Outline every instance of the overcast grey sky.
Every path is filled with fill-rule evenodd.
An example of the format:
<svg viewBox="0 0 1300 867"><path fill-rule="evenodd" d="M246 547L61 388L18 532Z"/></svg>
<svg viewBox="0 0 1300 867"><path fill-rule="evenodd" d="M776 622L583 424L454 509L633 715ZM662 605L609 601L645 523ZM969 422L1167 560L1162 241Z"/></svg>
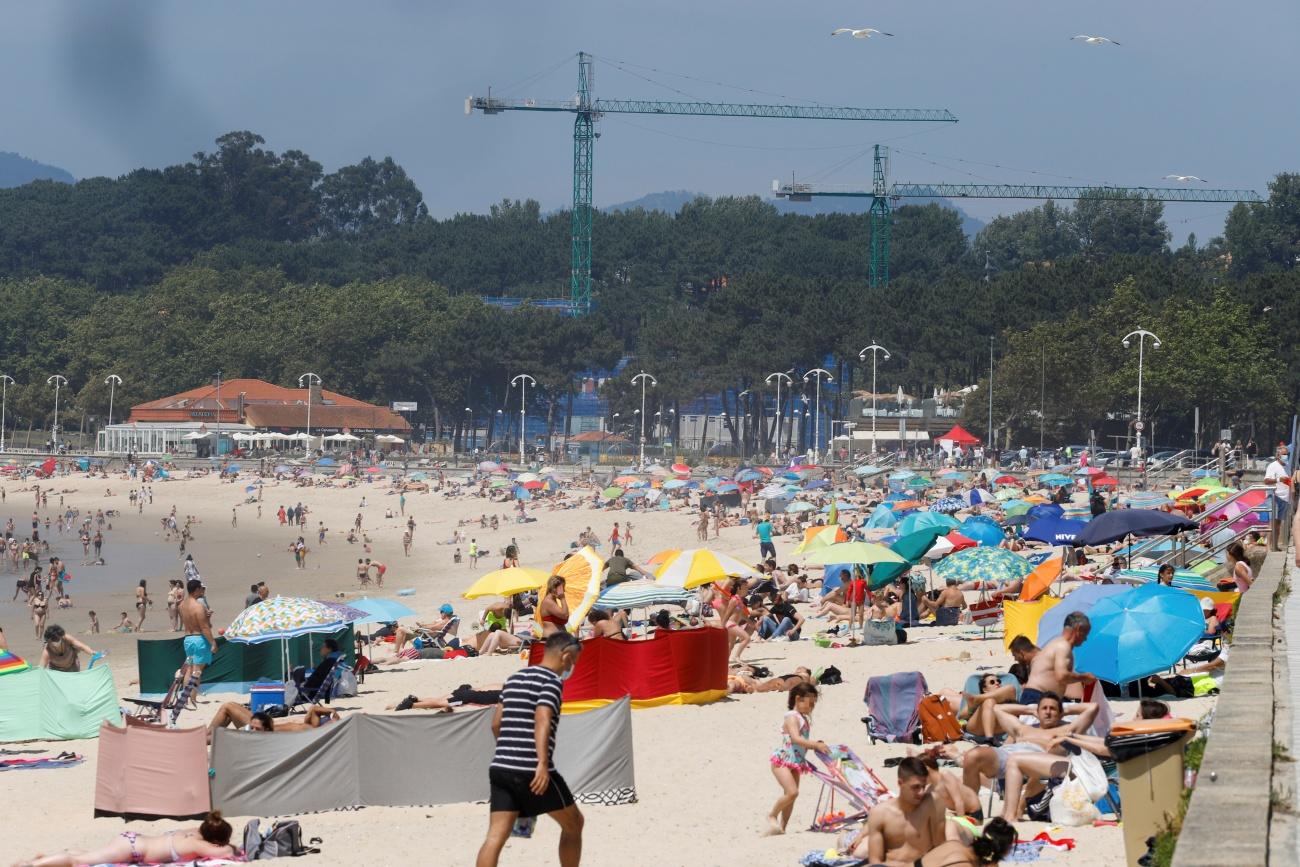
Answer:
<svg viewBox="0 0 1300 867"><path fill-rule="evenodd" d="M842 106L950 108L962 121L957 125L609 116L600 123L594 198L599 206L666 189L766 195L771 179L792 174L838 183L870 183L870 156L850 160L878 140L896 146L893 178L912 181L1091 182L1157 186L1166 173L1199 175L1215 186L1259 189L1280 170L1299 170L1300 112L1295 111L1300 7L1294 0L1260 0L1247 4L1118 0L1058 3L1035 0L705 0L494 2L337 2L333 0L170 2L2 0L0 150L12 150L87 177L179 162L233 128L257 131L277 150L299 148L332 169L367 156L391 155L413 175L434 215L481 210L503 198L537 198L547 209L566 205L571 195L571 116L527 113L464 117L462 104L469 93L560 99L575 92L577 50L597 55L596 95L657 99L689 97L736 101L781 101L709 81ZM1228 205L1169 207L1174 234L1217 235ZM828 35L835 26L876 27L897 36L864 41ZM970 201L962 206L984 218L1033 203ZM1123 45L1092 47L1068 41L1076 33L1105 34ZM554 71L526 85L511 87L550 67Z"/></svg>

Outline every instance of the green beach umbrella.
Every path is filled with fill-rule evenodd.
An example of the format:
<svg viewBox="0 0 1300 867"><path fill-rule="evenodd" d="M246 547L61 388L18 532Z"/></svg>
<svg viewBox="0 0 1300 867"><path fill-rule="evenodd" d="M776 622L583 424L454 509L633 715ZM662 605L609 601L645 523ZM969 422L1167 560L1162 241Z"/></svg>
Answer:
<svg viewBox="0 0 1300 867"><path fill-rule="evenodd" d="M946 580L951 576L959 581L979 581L997 584L1005 584L1026 577L1034 568L1028 559L1005 548L979 546L956 552L938 563L934 568L935 575Z"/></svg>

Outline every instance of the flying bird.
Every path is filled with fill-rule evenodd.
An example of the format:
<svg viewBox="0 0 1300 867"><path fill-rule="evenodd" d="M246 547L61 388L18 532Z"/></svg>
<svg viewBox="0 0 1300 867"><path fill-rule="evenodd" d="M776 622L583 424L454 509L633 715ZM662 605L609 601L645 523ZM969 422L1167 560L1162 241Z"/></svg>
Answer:
<svg viewBox="0 0 1300 867"><path fill-rule="evenodd" d="M1171 174L1164 176L1164 180L1173 180L1182 183L1193 181L1205 183L1206 181L1199 177L1192 175L1184 175Z"/></svg>
<svg viewBox="0 0 1300 867"><path fill-rule="evenodd" d="M1106 37L1102 36L1080 34L1071 38L1071 41L1081 40L1088 45L1100 45L1107 44L1120 45L1122 44Z"/></svg>
<svg viewBox="0 0 1300 867"><path fill-rule="evenodd" d="M894 34L886 32L873 28L862 28L858 29L841 27L834 30L831 35L836 36L844 34L850 34L853 38L862 39L868 39L874 36L893 36Z"/></svg>

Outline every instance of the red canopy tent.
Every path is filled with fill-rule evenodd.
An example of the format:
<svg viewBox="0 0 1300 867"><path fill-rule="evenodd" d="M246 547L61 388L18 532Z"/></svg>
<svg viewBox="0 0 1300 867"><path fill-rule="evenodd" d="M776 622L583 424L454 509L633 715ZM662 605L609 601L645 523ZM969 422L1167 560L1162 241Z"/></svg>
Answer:
<svg viewBox="0 0 1300 867"><path fill-rule="evenodd" d="M958 424L945 434L934 438L939 441L949 440L962 445L974 445L978 444L982 441L971 434Z"/></svg>

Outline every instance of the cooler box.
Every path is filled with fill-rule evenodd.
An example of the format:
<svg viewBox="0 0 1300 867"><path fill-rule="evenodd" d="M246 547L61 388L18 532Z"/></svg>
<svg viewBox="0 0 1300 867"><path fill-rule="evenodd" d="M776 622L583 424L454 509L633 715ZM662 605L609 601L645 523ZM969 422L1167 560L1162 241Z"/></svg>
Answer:
<svg viewBox="0 0 1300 867"><path fill-rule="evenodd" d="M260 682L250 687L250 708L252 712L257 712L269 706L285 704L285 684L281 682Z"/></svg>

